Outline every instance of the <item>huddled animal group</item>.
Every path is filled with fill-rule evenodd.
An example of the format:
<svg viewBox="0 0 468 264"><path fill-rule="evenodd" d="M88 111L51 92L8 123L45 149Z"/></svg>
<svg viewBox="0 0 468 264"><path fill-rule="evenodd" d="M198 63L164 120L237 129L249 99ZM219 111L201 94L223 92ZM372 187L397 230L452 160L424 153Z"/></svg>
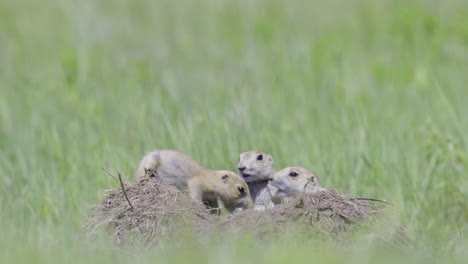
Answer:
<svg viewBox="0 0 468 264"><path fill-rule="evenodd" d="M146 154L141 160L136 173L136 179L148 180L151 176L167 184L175 186L181 190L188 190L193 200L203 202L210 208L219 208L218 199L222 201L225 208L230 212L251 208L258 211L269 209L295 195L299 193L314 193L327 190L321 186L316 175L307 169L300 167L288 167L275 172L272 155L259 151L250 151L241 153L238 165L239 175L231 171L223 170L210 170L202 166L186 154L172 150L155 150ZM374 200L387 202L380 199L360 197L364 200Z"/></svg>

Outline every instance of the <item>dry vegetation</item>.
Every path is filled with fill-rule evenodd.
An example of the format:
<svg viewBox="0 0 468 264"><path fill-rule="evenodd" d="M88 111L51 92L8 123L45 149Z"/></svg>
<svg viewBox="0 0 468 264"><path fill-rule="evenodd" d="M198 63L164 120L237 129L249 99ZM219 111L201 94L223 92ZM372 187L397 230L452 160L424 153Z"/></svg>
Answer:
<svg viewBox="0 0 468 264"><path fill-rule="evenodd" d="M202 204L197 204L192 201L188 193L179 191L176 187L168 185L156 180L148 180L146 181L136 181L125 185L125 193L119 189L108 190L108 194L98 205L94 207L92 215L86 227L88 235L93 235L102 227L106 229L115 241L119 244L135 239L142 241L146 244L151 244L158 241L159 238L167 236L171 237L175 235L183 237L185 232L174 232L185 226L192 226L194 221L208 217L210 213ZM125 196L126 192L131 204L130 205Z"/></svg>
<svg viewBox="0 0 468 264"><path fill-rule="evenodd" d="M120 189L110 190L105 198L93 209L91 217L87 226L87 234L92 236L103 227L117 244L124 244L128 242L142 243L150 246L156 245L161 241L168 238L181 242L188 236L194 234L202 242L214 237L225 239L234 234L248 233L260 239L265 239L276 234L288 233L302 239L315 237L331 239L346 245L346 235L353 230L365 230L372 233L373 224L386 220L380 214L387 207L382 205L376 205L350 197L335 190L326 191L313 194L302 194L283 204L262 212L247 210L240 211L233 214L212 214L204 205L193 202L187 192L182 192L153 178L149 180L140 180L124 185L125 192ZM408 242L406 237L401 236L404 231L398 224L390 224L391 233L383 239L393 243L396 239L401 242ZM129 201L125 198L125 194L129 197Z"/></svg>

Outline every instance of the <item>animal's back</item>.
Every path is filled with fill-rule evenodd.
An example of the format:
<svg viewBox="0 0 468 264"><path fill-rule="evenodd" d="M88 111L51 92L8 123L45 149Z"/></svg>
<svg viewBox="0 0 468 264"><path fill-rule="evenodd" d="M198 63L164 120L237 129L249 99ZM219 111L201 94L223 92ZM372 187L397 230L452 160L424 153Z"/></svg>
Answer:
<svg viewBox="0 0 468 264"><path fill-rule="evenodd" d="M171 150L156 150L146 154L143 158L137 171L137 177L145 177L147 170L154 170L156 173L156 177L168 184L173 185L180 189L187 189L187 185L186 180L203 172L204 168L186 154Z"/></svg>
<svg viewBox="0 0 468 264"><path fill-rule="evenodd" d="M174 185L180 189L187 189L186 180L190 178L201 174L205 169L190 157L183 153L175 151L169 150L160 151L160 164L156 171L158 176L166 183Z"/></svg>

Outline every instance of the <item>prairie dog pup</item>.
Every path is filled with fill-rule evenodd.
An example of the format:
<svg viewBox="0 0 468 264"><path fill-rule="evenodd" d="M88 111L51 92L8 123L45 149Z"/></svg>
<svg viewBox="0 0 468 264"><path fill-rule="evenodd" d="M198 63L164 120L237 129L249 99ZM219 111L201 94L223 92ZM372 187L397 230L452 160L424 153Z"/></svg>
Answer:
<svg viewBox="0 0 468 264"><path fill-rule="evenodd" d="M246 209L253 207L253 203L248 186L242 178L233 172L224 170L216 171L207 169L203 167L187 155L183 153L172 150L156 150L146 154L141 160L136 173L136 178L145 179L154 176L165 183L176 186L179 190L189 190L191 197L196 201L202 201L214 208L218 207L217 198L221 199L227 210L231 212L238 208Z"/></svg>
<svg viewBox="0 0 468 264"><path fill-rule="evenodd" d="M265 187L258 192L255 202L254 209L256 211L263 211L267 209L273 208L276 204L280 204L282 200L282 197L276 197L274 196L278 190L277 188L271 185L271 183L268 183Z"/></svg>
<svg viewBox="0 0 468 264"><path fill-rule="evenodd" d="M269 180L271 175L275 172L273 164L273 159L271 155L267 153L259 151L248 151L240 154L240 159L238 165L238 169L240 174L244 179L247 183L251 182Z"/></svg>
<svg viewBox="0 0 468 264"><path fill-rule="evenodd" d="M201 174L190 178L187 180L188 188L193 199L195 200L207 202L210 207L216 208L218 207L217 198L221 200L228 211L232 212L238 208L243 209L252 208L254 205L248 186L241 177L233 172L224 170L216 171L207 170L207 172Z"/></svg>
<svg viewBox="0 0 468 264"><path fill-rule="evenodd" d="M288 167L275 173L271 177L272 179L265 188L261 190L255 202L254 210L261 211L272 208L276 205L285 201L289 197L295 194L304 192L309 193L317 192L325 189L321 187L317 177L311 172L306 169L298 167Z"/></svg>
<svg viewBox="0 0 468 264"><path fill-rule="evenodd" d="M273 163L273 159L271 155L267 153L259 151L248 151L240 154L240 157L238 165L238 170L240 174L248 184L252 198L255 203L259 194L267 185L271 177L275 172Z"/></svg>
<svg viewBox="0 0 468 264"><path fill-rule="evenodd" d="M268 184L268 189L273 190L263 196L267 202L269 194L274 204L277 204L276 199L281 199L281 200L299 193L316 193L322 191L328 190L322 187L316 175L307 169L299 167L289 167L277 172L273 176L273 180ZM388 201L381 199L369 197L351 197L358 200L376 201L394 205L394 204ZM271 204L266 203L266 209L273 207Z"/></svg>
<svg viewBox="0 0 468 264"><path fill-rule="evenodd" d="M270 183L270 185L278 189L274 195L278 197L288 197L302 192L309 193L313 193L327 190L321 186L319 181L315 174L308 170L304 168L298 167L289 167L277 172L273 175L273 179Z"/></svg>
<svg viewBox="0 0 468 264"><path fill-rule="evenodd" d="M135 176L138 179L147 179L152 176L156 176L166 183L175 186L179 189L187 189L187 184L186 180L192 175L197 175L202 173L205 169L199 164L186 154L172 150L154 150L154 151L147 153L141 160Z"/></svg>

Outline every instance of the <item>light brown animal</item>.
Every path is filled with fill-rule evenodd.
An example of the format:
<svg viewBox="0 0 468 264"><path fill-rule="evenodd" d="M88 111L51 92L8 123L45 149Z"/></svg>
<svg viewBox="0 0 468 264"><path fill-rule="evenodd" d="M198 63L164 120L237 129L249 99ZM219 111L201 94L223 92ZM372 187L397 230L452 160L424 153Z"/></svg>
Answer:
<svg viewBox="0 0 468 264"><path fill-rule="evenodd" d="M233 172L224 170L214 171L203 167L186 154L172 150L156 150L146 154L141 160L135 178L146 179L153 176L168 184L176 186L179 190L189 190L191 197L196 201L202 201L210 207L214 208L218 207L217 199L219 198L223 203L226 209L231 212L238 208L243 209L252 208L253 204L247 184L241 177Z"/></svg>

